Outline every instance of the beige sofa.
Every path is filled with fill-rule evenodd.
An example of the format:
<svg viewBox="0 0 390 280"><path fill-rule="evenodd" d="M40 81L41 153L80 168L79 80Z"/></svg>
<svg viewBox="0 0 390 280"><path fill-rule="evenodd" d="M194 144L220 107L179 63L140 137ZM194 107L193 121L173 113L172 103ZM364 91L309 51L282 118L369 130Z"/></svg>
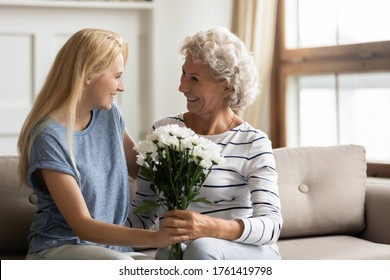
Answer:
<svg viewBox="0 0 390 280"><path fill-rule="evenodd" d="M274 149L279 177L279 184L284 222L281 237L278 243L283 259L384 259L390 260L390 185L388 181L370 182L366 181L366 167L365 152L364 147L350 145L346 146L291 148ZM0 156L0 259L23 259L27 250L27 234L35 209L37 199L29 188L19 186L17 179L17 166L18 158L14 156Z"/></svg>
<svg viewBox="0 0 390 280"><path fill-rule="evenodd" d="M390 260L390 180L366 180L366 165L365 150L362 146L346 145L347 146L323 147L285 148L274 150L279 176L279 187L284 223L279 242L280 251L283 259L385 259Z"/></svg>

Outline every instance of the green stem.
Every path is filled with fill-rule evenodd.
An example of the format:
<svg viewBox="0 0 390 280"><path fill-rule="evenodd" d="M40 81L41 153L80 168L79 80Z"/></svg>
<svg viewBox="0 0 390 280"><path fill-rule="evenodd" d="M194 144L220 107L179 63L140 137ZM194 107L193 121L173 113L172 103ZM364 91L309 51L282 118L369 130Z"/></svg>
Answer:
<svg viewBox="0 0 390 280"><path fill-rule="evenodd" d="M177 244L172 244L170 248L169 259L172 260L182 260L183 258L183 254L182 250L181 243L175 243Z"/></svg>

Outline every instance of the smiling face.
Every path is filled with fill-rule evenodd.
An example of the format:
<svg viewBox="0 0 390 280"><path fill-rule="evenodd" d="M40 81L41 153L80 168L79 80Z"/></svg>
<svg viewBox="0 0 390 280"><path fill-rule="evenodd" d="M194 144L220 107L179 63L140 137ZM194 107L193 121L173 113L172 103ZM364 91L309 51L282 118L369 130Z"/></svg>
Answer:
<svg viewBox="0 0 390 280"><path fill-rule="evenodd" d="M188 111L196 115L208 114L211 115L219 112L228 106L225 98L229 90L225 86L225 81L215 81L207 65L194 63L191 57L188 55L182 67L182 74L179 89L179 91L183 93L187 99L187 107Z"/></svg>
<svg viewBox="0 0 390 280"><path fill-rule="evenodd" d="M108 68L105 73L97 78L92 79L88 79L85 83L85 89L83 97L83 103L91 109L104 109L108 110L111 109L113 100L115 95L119 92L124 92L124 87L122 78L122 74L124 70L124 59L122 55L123 54L119 54L113 64Z"/></svg>

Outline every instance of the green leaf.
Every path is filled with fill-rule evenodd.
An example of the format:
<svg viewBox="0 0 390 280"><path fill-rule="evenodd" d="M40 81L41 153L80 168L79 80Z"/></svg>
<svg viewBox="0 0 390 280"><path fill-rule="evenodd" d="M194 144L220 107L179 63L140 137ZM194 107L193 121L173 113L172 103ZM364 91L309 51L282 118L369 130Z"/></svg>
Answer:
<svg viewBox="0 0 390 280"><path fill-rule="evenodd" d="M195 202L201 202L209 204L211 204L215 203L209 200L204 197L199 197L201 198L197 198L192 201Z"/></svg>
<svg viewBox="0 0 390 280"><path fill-rule="evenodd" d="M142 205L138 206L134 211L134 213L145 214L147 214L155 210L161 206L160 204L155 201L149 200L144 200Z"/></svg>

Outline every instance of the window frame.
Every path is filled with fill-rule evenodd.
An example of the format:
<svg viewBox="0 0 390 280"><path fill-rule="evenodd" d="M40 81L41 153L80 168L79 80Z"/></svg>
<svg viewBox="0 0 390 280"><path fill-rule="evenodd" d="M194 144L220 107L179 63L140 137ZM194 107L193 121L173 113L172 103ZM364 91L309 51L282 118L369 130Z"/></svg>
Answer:
<svg viewBox="0 0 390 280"><path fill-rule="evenodd" d="M285 24L284 12L285 8L285 0L280 0L278 8L273 67L271 78L271 112L270 116L271 120L271 129L270 134L274 148L287 146L286 123L286 82L289 75L306 75L360 73L390 71L390 41L384 41L344 45L294 49L286 49L284 44ZM390 178L390 163L368 162L367 167L367 176Z"/></svg>

